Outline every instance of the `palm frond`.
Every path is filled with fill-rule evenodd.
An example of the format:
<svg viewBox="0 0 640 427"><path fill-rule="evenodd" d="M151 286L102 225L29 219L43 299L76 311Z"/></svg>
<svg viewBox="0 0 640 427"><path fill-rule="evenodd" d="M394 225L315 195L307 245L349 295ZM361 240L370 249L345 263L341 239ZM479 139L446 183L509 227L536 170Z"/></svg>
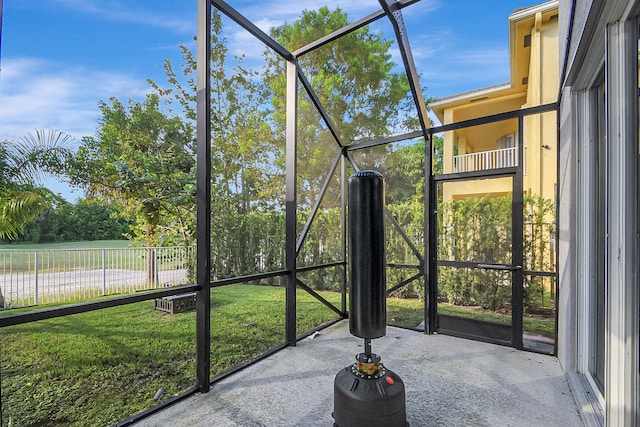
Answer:
<svg viewBox="0 0 640 427"><path fill-rule="evenodd" d="M0 238L12 240L17 238L19 234L23 231L25 226L44 211L52 206L56 202L57 198L52 192L44 188L14 189L5 188L0 194Z"/></svg>
<svg viewBox="0 0 640 427"><path fill-rule="evenodd" d="M27 183L35 185L41 183L47 174L55 174L60 172L68 157L72 154L76 141L74 137L58 130L52 129L42 129L31 132L16 140L3 141L3 148L6 153L6 166L9 170L9 176L13 175L13 179L21 183Z"/></svg>

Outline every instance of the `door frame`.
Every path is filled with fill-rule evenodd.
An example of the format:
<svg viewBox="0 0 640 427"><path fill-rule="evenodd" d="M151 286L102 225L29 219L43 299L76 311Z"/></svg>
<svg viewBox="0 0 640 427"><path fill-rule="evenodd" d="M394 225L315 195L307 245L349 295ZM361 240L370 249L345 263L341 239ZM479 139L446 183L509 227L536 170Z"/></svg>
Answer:
<svg viewBox="0 0 640 427"><path fill-rule="evenodd" d="M526 272L523 268L524 264L524 230L523 193L524 167L524 118L529 115L541 114L558 110L558 103L552 103L539 106L507 112L430 128L425 149L425 263L425 333L434 333L439 331L437 304L438 306L438 297L437 269L439 264L437 257L438 252L437 201L437 184L441 182L498 177L512 177L512 265L495 265L487 266L493 269L512 270L512 286L511 301L512 307L511 336L509 341L487 337L471 335L465 337L512 346L518 349L523 349L523 319L524 279ZM518 119L518 161L517 166L490 170L433 175L433 135L441 133L511 119ZM557 268L555 274L557 284ZM480 264L474 267L482 268Z"/></svg>

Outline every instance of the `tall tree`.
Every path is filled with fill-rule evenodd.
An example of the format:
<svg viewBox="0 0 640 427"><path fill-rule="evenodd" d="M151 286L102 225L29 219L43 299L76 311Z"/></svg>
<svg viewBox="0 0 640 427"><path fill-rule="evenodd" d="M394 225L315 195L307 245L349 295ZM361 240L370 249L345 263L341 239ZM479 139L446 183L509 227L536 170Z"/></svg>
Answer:
<svg viewBox="0 0 640 427"><path fill-rule="evenodd" d="M413 199L422 203L424 199L424 177L425 145L424 138L412 145L406 145L389 152L382 169L386 179L386 194L390 203L399 203L409 201ZM442 174L443 138L438 136L433 136L433 174Z"/></svg>
<svg viewBox="0 0 640 427"><path fill-rule="evenodd" d="M192 126L177 116L170 116L161 110L159 94L149 94L143 102L129 101L127 106L113 97L109 102L100 101L102 117L96 137L85 137L71 164L70 175L73 183L87 188L90 195L102 197L106 202L118 206L123 217L134 218L139 228L135 230L137 238L145 241L147 246L159 245L164 235L179 236L184 244L189 244L193 230L193 211L195 207L195 150Z"/></svg>
<svg viewBox="0 0 640 427"><path fill-rule="evenodd" d="M213 203L223 203L222 209L245 213L252 207L272 207L277 193L282 191L282 148L274 143L270 124L266 86L258 72L244 65L244 58L231 55L228 49L220 13L214 10L212 21L211 44L211 118L212 192L215 196ZM179 108L179 114L194 124L196 117L196 89L195 85L196 57L186 46L181 46L182 53L181 76L169 60L165 60L164 67L169 87L163 87L157 82L148 80L158 94L174 98Z"/></svg>
<svg viewBox="0 0 640 427"><path fill-rule="evenodd" d="M331 120L337 127L342 141L347 144L388 135L394 130L401 128L404 123L402 108L409 92L409 86L404 73L395 73L390 51L394 41L385 39L383 34L372 32L367 26L298 58L299 62ZM328 169L331 160L338 153L338 148L326 125L306 95L299 96L298 125L299 204L307 206L314 203ZM286 48L293 51L347 25L348 16L339 9L332 10L323 7L317 11L304 11L299 20L272 29L271 35ZM272 102L277 117L284 117L286 77L282 61L273 54L267 52L267 66L264 79L269 83L274 96ZM276 120L282 135L284 120Z"/></svg>
<svg viewBox="0 0 640 427"><path fill-rule="evenodd" d="M32 243L55 242L66 242L88 240L114 240L123 239L130 231L130 223L116 213L115 208L102 203L99 198L85 198L74 203L62 202L40 215L26 227L19 240Z"/></svg>
<svg viewBox="0 0 640 427"><path fill-rule="evenodd" d="M13 240L17 238L27 224L44 211L59 202L61 198L43 186L45 178L50 175L61 175L67 160L72 153L74 140L72 136L57 130L36 130L16 140L6 140L0 141L0 238Z"/></svg>
<svg viewBox="0 0 640 427"><path fill-rule="evenodd" d="M269 221L266 212L281 211L284 205L283 146L274 142L266 86L258 72L246 66L243 57L234 57L228 50L220 14L215 10L212 17L211 46L211 155L212 169L211 188L212 198L211 241L212 277L221 277L251 273L265 265L258 260L265 255L265 247L259 248L255 245L256 216ZM178 114L193 123L196 117L195 56L187 47L181 45L182 53L181 71L176 70L168 59L164 64L168 86L150 81L156 92L165 97L174 99L173 108L179 110ZM284 256L281 261L276 261L271 265L284 262Z"/></svg>

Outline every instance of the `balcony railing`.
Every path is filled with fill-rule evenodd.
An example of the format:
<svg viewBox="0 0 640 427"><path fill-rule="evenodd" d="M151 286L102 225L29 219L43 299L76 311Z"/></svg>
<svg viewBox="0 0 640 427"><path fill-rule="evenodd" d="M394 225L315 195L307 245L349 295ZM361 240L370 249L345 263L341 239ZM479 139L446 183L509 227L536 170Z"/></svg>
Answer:
<svg viewBox="0 0 640 427"><path fill-rule="evenodd" d="M511 147L502 149L458 155L453 157L453 173L464 172L468 172L508 167L513 167L517 165L518 151L518 147Z"/></svg>

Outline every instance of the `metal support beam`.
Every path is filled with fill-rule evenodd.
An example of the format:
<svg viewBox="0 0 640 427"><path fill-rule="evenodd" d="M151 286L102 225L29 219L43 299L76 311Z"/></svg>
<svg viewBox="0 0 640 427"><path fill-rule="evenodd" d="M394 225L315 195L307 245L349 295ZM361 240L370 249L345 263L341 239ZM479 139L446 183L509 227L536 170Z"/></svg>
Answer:
<svg viewBox="0 0 640 427"><path fill-rule="evenodd" d="M286 343L291 346L296 346L296 260L297 256L296 247L297 234L296 230L297 216L297 185L296 181L297 169L297 108L298 86L297 65L295 61L287 61L286 106L286 204L285 208L286 222L286 268L288 272L286 284L286 304L285 327Z"/></svg>
<svg viewBox="0 0 640 427"><path fill-rule="evenodd" d="M391 0L378 0L387 15L394 29L402 59L420 124L426 147L425 168L425 254L423 258L417 249L400 228L396 226L419 260L425 277L425 333L432 333L435 325L435 307L436 299L429 298L428 289L432 277L429 273L429 269L432 263L424 260L429 260L428 256L429 238L433 238L431 229L426 221L431 221L430 209L432 209L431 190L429 184L432 180L431 163L431 144L430 121L428 117L426 103L420 86L419 77L417 73L401 11L402 3ZM429 305L433 303L433 308L430 312Z"/></svg>
<svg viewBox="0 0 640 427"><path fill-rule="evenodd" d="M379 138L372 140L363 141L354 143L348 146L347 149L349 151L353 151L367 148L371 148L379 146L386 145L396 142L400 142L421 137L424 136L422 131L414 131L408 133Z"/></svg>
<svg viewBox="0 0 640 427"><path fill-rule="evenodd" d="M389 296L394 292L398 290L423 276L422 272L420 272L406 279L395 285L391 288L387 290L387 296Z"/></svg>
<svg viewBox="0 0 640 427"><path fill-rule="evenodd" d="M438 134L444 132L477 126L490 123L512 119L522 116L533 115L546 112L557 111L559 107L556 102L523 109L510 111L466 120L443 125L434 127L430 129L432 134Z"/></svg>
<svg viewBox="0 0 640 427"><path fill-rule="evenodd" d="M343 148L345 144L343 142L340 137L337 129L330 118L328 114L322 105L321 101L312 87L306 76L300 67L298 65L298 75L302 84L318 112L326 124L335 141L336 141L340 148Z"/></svg>
<svg viewBox="0 0 640 427"><path fill-rule="evenodd" d="M496 177L515 176L518 167L505 167L494 169L473 171L469 172L464 172L441 174L432 176L435 183L440 182L450 182L460 180L483 179L490 177Z"/></svg>
<svg viewBox="0 0 640 427"><path fill-rule="evenodd" d="M308 232L319 209L322 200L331 181L333 175L342 156L340 151L335 158L329 171L326 177L320 192L307 221L296 246L296 254L298 254L301 249L303 244L306 239Z"/></svg>
<svg viewBox="0 0 640 427"><path fill-rule="evenodd" d="M420 252L397 221L389 209L385 207L384 211L387 218L392 224L396 230L407 244L422 265L424 261ZM361 170L350 155L346 146L343 150L343 155L350 163L355 170L358 171Z"/></svg>
<svg viewBox="0 0 640 427"><path fill-rule="evenodd" d="M524 225L524 203L523 199L524 161L524 115L518 116L518 155L517 170L513 179L512 200L512 265L521 267L512 271L512 345L518 349L523 349L523 307L524 287L523 289L524 277L523 269L524 263L524 245L523 241Z"/></svg>
<svg viewBox="0 0 640 427"><path fill-rule="evenodd" d="M385 16L384 10L380 10L348 25L333 32L299 49L293 52L295 56L301 56L340 38L369 24Z"/></svg>
<svg viewBox="0 0 640 427"><path fill-rule="evenodd" d="M266 45L268 46L287 61L291 61L295 58L290 52L265 33L252 22L246 18L222 0L212 0L213 5L218 9Z"/></svg>
<svg viewBox="0 0 640 427"><path fill-rule="evenodd" d="M74 304L65 305L44 309L34 308L34 310L15 314L9 314L0 316L0 328L18 325L72 315L86 313L93 311L111 308L170 296L193 292L197 292L199 288L195 285L173 287L169 289L160 290L156 290L149 292L141 292L123 296Z"/></svg>
<svg viewBox="0 0 640 427"><path fill-rule="evenodd" d="M437 329L437 235L438 231L437 226L437 190L436 185L433 179L433 172L432 168L433 160L433 151L432 147L433 137L431 130L425 140L425 156L424 175L425 179L424 208L424 262L423 266L424 272L424 285L425 305L424 309L425 325L424 332L427 334L433 334Z"/></svg>
<svg viewBox="0 0 640 427"><path fill-rule="evenodd" d="M209 392L210 385L210 274L211 202L211 145L210 104L211 22L211 4L209 0L198 0L197 58L197 81L196 85L197 97L197 186L196 190L197 216L196 236L197 258L197 284L199 288L197 293L196 312L196 367L197 385L201 393Z"/></svg>
<svg viewBox="0 0 640 427"><path fill-rule="evenodd" d="M296 282L299 287L311 295L326 306L337 314L342 317L344 312L337 308L323 297L299 279L296 279Z"/></svg>
<svg viewBox="0 0 640 427"><path fill-rule="evenodd" d="M344 146L343 151L343 155L346 160L356 172L360 170L360 168L356 163L347 149Z"/></svg>
<svg viewBox="0 0 640 427"><path fill-rule="evenodd" d="M346 215L347 203L346 188L347 190L346 179L346 160L344 156L341 159L341 177L340 181L341 187L341 260L345 263L342 267L341 282L341 308L342 312L348 315L347 310L347 267L346 263L347 259L347 220Z"/></svg>
<svg viewBox="0 0 640 427"><path fill-rule="evenodd" d="M430 128L430 120L428 117L426 103L421 89L418 75L409 42L401 11L402 3L392 0L379 0L380 3L391 22L394 30L404 65L413 98L417 111L419 120L424 137L426 138L428 129Z"/></svg>
<svg viewBox="0 0 640 427"><path fill-rule="evenodd" d="M421 265L423 264L424 260L419 250L418 249L408 236L402 227L397 221L390 210L385 206L384 211L387 218L392 224L396 230L407 244L411 250L418 260Z"/></svg>
<svg viewBox="0 0 640 427"><path fill-rule="evenodd" d="M294 55L298 57L310 52L333 41L374 22L379 19L384 17L386 14L384 10L380 10L371 14L366 17L356 21L317 40L293 52ZM411 5L421 0L398 0L397 4L400 9Z"/></svg>

